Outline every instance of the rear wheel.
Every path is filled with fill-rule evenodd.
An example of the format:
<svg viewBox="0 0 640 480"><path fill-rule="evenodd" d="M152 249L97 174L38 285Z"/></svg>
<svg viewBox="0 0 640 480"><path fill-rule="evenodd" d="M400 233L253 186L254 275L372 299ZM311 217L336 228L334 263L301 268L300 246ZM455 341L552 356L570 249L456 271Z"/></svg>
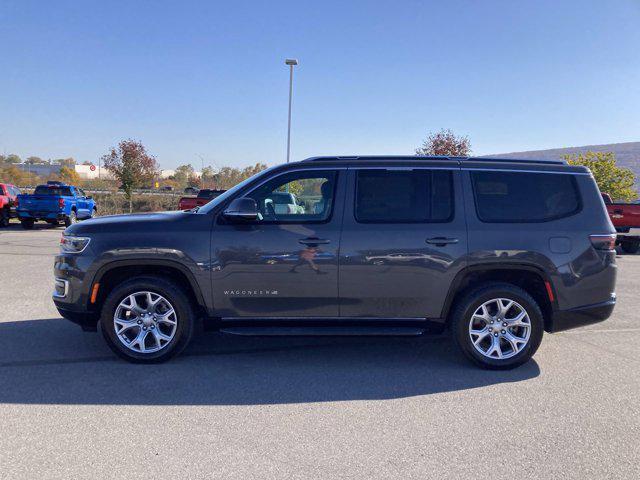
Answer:
<svg viewBox="0 0 640 480"><path fill-rule="evenodd" d="M194 314L187 295L180 287L162 277L148 276L131 279L116 287L108 296L103 306L100 320L102 333L110 348L119 356L131 362L140 363L156 363L165 361L180 353L188 344L192 336L194 327Z"/></svg>
<svg viewBox="0 0 640 480"><path fill-rule="evenodd" d="M64 222L66 227L70 227L69 226L74 224L77 223L77 216L75 211L73 209L67 217L66 217Z"/></svg>
<svg viewBox="0 0 640 480"><path fill-rule="evenodd" d="M455 341L464 354L475 364L488 369L511 369L528 361L539 347L543 334L543 318L541 310L533 298L525 291L511 284L493 283L472 290L457 303L452 316L452 331Z"/></svg>
<svg viewBox="0 0 640 480"><path fill-rule="evenodd" d="M7 227L9 226L10 216L9 210L5 208L3 208L0 212L0 227Z"/></svg>
<svg viewBox="0 0 640 480"><path fill-rule="evenodd" d="M34 225L34 220L32 219L25 219L20 221L23 229L28 230L33 229Z"/></svg>
<svg viewBox="0 0 640 480"><path fill-rule="evenodd" d="M640 249L640 241L635 240L637 241L624 241L621 243L621 247L624 252L630 254L636 254Z"/></svg>

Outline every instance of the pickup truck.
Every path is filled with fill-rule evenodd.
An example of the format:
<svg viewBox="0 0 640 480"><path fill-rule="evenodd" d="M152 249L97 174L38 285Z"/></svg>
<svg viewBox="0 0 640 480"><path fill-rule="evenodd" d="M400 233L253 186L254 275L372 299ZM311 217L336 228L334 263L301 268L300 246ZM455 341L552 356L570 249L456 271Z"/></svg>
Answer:
<svg viewBox="0 0 640 480"><path fill-rule="evenodd" d="M21 193L19 189L13 185L10 184L0 183L0 227L8 227L10 219L16 217L16 197Z"/></svg>
<svg viewBox="0 0 640 480"><path fill-rule="evenodd" d="M203 189L199 191L198 196L187 196L180 198L179 203L179 210L189 210L206 204L213 199L225 192L225 190L207 189Z"/></svg>
<svg viewBox="0 0 640 480"><path fill-rule="evenodd" d="M620 246L625 253L634 254L640 250L640 204L636 203L621 203L613 202L610 195L603 193L602 196L611 220L617 232L617 237L616 244Z"/></svg>
<svg viewBox="0 0 640 480"><path fill-rule="evenodd" d="M22 194L17 196L17 214L24 229L32 229L35 221L42 220L56 227L62 221L67 228L78 220L92 218L97 214L97 208L95 202L91 196L87 196L83 190L77 187L58 182L49 181L46 185L38 185L33 194Z"/></svg>

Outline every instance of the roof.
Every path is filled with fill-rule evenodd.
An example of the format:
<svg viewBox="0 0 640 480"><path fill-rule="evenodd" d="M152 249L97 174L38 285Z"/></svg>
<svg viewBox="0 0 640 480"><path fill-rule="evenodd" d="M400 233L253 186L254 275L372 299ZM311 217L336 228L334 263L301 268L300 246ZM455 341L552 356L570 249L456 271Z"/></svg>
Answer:
<svg viewBox="0 0 640 480"><path fill-rule="evenodd" d="M468 162L496 162L537 164L556 165L567 165L567 162L560 160L543 160L527 159L505 158L477 157L438 156L401 155L357 155L353 156L319 156L307 158L302 162L316 162L327 161L331 162L340 161L354 161L358 162L369 161L387 161L410 162L429 160L436 161L452 161L460 164Z"/></svg>

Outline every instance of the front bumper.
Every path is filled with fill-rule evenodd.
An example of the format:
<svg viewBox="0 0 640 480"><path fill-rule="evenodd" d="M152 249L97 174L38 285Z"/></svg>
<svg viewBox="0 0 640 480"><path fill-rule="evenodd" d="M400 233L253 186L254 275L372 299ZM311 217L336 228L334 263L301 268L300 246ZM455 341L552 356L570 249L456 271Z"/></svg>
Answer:
<svg viewBox="0 0 640 480"><path fill-rule="evenodd" d="M93 274L91 268L93 258L82 254L61 253L55 257L54 270L54 290L51 298L61 316L81 326L84 330L95 331L99 316L98 311L91 308L89 300L89 291Z"/></svg>
<svg viewBox="0 0 640 480"><path fill-rule="evenodd" d="M77 311L70 310L63 305L61 305L54 300L54 302L59 313L62 317L80 326L83 331L89 331L93 332L97 331L98 316L95 312Z"/></svg>
<svg viewBox="0 0 640 480"><path fill-rule="evenodd" d="M615 293L608 301L566 310L560 310L553 312L549 332L554 333L587 325L604 321L610 317L614 309L616 302Z"/></svg>

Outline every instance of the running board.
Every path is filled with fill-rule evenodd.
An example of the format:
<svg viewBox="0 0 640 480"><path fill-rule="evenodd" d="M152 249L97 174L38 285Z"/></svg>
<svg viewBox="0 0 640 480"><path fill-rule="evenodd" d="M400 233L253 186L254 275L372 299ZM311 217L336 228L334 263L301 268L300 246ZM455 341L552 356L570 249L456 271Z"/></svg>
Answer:
<svg viewBox="0 0 640 480"><path fill-rule="evenodd" d="M404 326L310 326L306 327L272 326L262 326L264 327L249 326L245 327L239 326L221 328L220 332L233 335L252 336L417 336L425 333L425 328Z"/></svg>

